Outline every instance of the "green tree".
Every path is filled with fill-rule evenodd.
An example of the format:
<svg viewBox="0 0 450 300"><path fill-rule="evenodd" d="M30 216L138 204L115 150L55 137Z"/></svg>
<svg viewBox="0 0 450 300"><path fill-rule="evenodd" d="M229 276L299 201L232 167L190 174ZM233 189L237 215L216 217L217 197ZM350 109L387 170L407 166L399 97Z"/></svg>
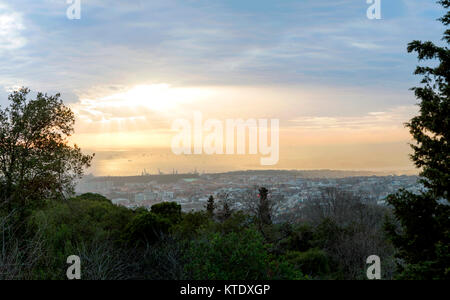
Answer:
<svg viewBox="0 0 450 300"><path fill-rule="evenodd" d="M233 212L227 199L226 199L222 201L222 209L219 211L218 216L221 221L225 221L229 219L232 216Z"/></svg>
<svg viewBox="0 0 450 300"><path fill-rule="evenodd" d="M161 216L152 212L144 212L135 216L125 228L125 231L123 235L123 240L131 246L140 246L147 247L151 244L153 244L159 240L164 234L167 234L172 224L168 219Z"/></svg>
<svg viewBox="0 0 450 300"><path fill-rule="evenodd" d="M113 262L113 257L107 257L119 251L122 234L128 223L132 220L134 215L133 211L121 206L114 205L107 199L100 195L90 193L62 201L54 202L41 209L33 211L26 224L28 234L17 237L27 242L31 237L40 237L39 244L35 246L40 258L34 272L36 279L66 279L64 266L68 256L74 254L79 255L86 250L92 251L100 258ZM98 266L99 270L107 265ZM89 264L93 264L93 260L89 259Z"/></svg>
<svg viewBox="0 0 450 300"><path fill-rule="evenodd" d="M259 232L251 229L246 229L240 232L233 232L228 234L214 233L210 233L200 239L191 241L189 248L187 249L186 258L187 263L185 267L190 279L199 280L249 280L266 279L268 268L267 262L268 258L268 254L264 246L263 239Z"/></svg>
<svg viewBox="0 0 450 300"><path fill-rule="evenodd" d="M303 273L311 276L326 275L330 273L329 258L325 251L316 248L312 248L307 251L303 252L295 251L290 251L285 255L285 259L291 264L293 265Z"/></svg>
<svg viewBox="0 0 450 300"><path fill-rule="evenodd" d="M419 102L420 113L406 124L416 143L411 146L414 152L411 157L416 166L421 169L421 182L425 188L420 194L414 194L403 190L389 197L388 201L393 207L395 216L400 223L402 229L398 232L393 224L387 224L387 230L399 251L398 255L403 261L400 267L402 278L411 279L427 279L450 278L450 255L448 249L450 242L450 226L449 219L450 211L448 191L450 184L449 180L450 152L449 140L450 134L450 118L449 103L450 89L449 85L450 75L450 49L446 46L440 47L431 42L412 41L408 46L408 52L416 52L420 60L431 60L438 63L435 67L421 66L416 67L415 74L423 76L422 85L413 89ZM448 11L440 21L447 27L450 23L449 0L437 1ZM450 29L446 29L443 40L447 45L450 41Z"/></svg>
<svg viewBox="0 0 450 300"><path fill-rule="evenodd" d="M306 278L300 270L296 270L294 265L289 263L284 257L279 258L269 253L268 249L271 245L265 244L264 239L260 232L253 228L243 228L239 230L226 233L220 232L211 232L205 231L203 236L197 239L191 240L189 245L185 254L185 270L189 279L194 280L269 280L287 279L291 280L304 279Z"/></svg>
<svg viewBox="0 0 450 300"><path fill-rule="evenodd" d="M180 205L175 202L163 202L156 204L152 205L151 210L151 212L157 215L167 219L173 224L174 224L178 223L181 219L181 205Z"/></svg>
<svg viewBox="0 0 450 300"><path fill-rule="evenodd" d="M271 225L272 223L271 210L271 204L268 198L268 190L263 187L259 189L259 196L258 194L259 199L258 212L258 217L261 223L261 225Z"/></svg>
<svg viewBox="0 0 450 300"><path fill-rule="evenodd" d="M190 239L197 236L200 229L212 226L214 224L207 212L201 211L196 212L192 211L184 214L183 213L181 222L177 224L174 228L174 235L183 239Z"/></svg>
<svg viewBox="0 0 450 300"><path fill-rule="evenodd" d="M35 99L28 99L30 90L25 87L9 95L8 99L10 103L9 107L0 110L0 200L8 210L19 209L22 213L27 209L42 205L46 200L61 199L73 192L74 182L83 175L84 168L89 166L94 155L83 155L79 147L70 145L68 139L73 132L75 119L72 111L63 104L59 94L50 97L46 94L38 93Z"/></svg>
<svg viewBox="0 0 450 300"><path fill-rule="evenodd" d="M208 199L206 207L206 212L207 210L208 215L212 217L214 215L214 211L216 207L215 203L214 202L214 197L211 195Z"/></svg>

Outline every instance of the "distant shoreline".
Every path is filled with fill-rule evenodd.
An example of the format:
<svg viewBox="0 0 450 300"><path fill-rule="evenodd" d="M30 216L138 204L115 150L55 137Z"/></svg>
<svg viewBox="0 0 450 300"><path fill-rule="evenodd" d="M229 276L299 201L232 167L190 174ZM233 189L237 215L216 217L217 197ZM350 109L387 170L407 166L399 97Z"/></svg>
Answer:
<svg viewBox="0 0 450 300"><path fill-rule="evenodd" d="M151 174L124 176L102 176L88 175L83 178L89 178L96 181L113 180L136 180L138 181L152 179L156 180L161 179L173 179L200 178L206 176L210 177L227 176L239 176L243 175L252 176L295 176L301 178L315 179L326 178L336 178L359 177L367 177L376 176L380 177L389 176L418 176L418 171L414 170L408 171L359 171L337 170L321 169L319 170L251 170L235 171L211 173L203 173L201 174L197 172L185 173L172 173L168 174L164 173L158 174Z"/></svg>

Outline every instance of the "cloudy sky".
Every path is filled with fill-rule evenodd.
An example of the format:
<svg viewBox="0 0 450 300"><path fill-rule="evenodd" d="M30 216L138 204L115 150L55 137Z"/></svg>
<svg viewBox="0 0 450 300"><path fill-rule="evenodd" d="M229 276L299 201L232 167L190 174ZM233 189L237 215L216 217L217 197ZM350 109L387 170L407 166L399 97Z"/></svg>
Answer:
<svg viewBox="0 0 450 300"><path fill-rule="evenodd" d="M250 157L190 156L176 157L168 150L173 133L170 123L176 118L189 118L195 110L202 112L204 118L224 119L229 118L276 118L280 120L280 160L273 168L286 169L336 169L405 170L413 168L407 157L409 136L403 125L416 111L416 100L409 89L420 80L412 75L417 61L415 55L406 53L406 44L415 39L439 42L444 28L435 20L444 13L434 0L381 0L382 20L368 20L366 0L162 0L81 0L81 20L71 20L66 17L67 0L0 0L0 105L6 105L8 92L22 86L49 93L61 92L64 100L77 114L76 134L72 139L86 150L98 153L92 172L100 175L137 174L145 167L148 171L176 169L181 171L195 169L211 171L258 168L257 160Z"/></svg>

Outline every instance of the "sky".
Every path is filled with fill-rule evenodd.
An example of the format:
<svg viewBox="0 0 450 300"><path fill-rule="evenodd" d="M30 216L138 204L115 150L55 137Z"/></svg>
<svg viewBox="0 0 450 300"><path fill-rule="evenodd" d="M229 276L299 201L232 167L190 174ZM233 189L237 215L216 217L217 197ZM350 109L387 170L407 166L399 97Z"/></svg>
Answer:
<svg viewBox="0 0 450 300"><path fill-rule="evenodd" d="M284 169L412 170L413 166L408 158L410 137L404 125L417 111L416 100L410 89L421 80L413 75L417 60L414 54L407 54L406 47L411 40L431 40L440 44L444 27L436 19L443 15L443 9L432 0L381 0L381 20L369 20L366 14L369 4L364 0L145 0L80 0L80 19L70 20L65 13L70 4L64 0L0 0L0 105L7 105L7 94L21 86L52 94L60 92L65 103L74 110L77 120L73 140L88 153L97 153L91 171L96 175L138 175L144 168L149 172L177 170L181 172L197 169L208 172L268 168L259 164L259 155L175 155L170 148L174 133L171 124L178 119L192 119L193 112L201 112L204 119L279 119L279 161L269 168Z"/></svg>

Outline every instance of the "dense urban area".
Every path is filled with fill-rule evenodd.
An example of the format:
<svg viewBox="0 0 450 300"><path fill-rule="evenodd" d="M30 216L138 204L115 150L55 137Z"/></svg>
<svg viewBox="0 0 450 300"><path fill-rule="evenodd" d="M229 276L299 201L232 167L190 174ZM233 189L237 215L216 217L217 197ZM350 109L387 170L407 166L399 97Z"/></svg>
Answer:
<svg viewBox="0 0 450 300"><path fill-rule="evenodd" d="M211 194L216 200L227 200L232 208L239 209L244 208L247 201L251 201L259 187L267 187L272 198L277 200L276 214L281 215L300 209L305 201L320 196L322 189L328 187L335 187L360 196L366 202L384 205L387 196L403 188L414 193L419 192L421 186L417 181L417 176L400 175L376 176L375 173L361 172L331 171L325 170L321 171L244 171L213 174L199 174L195 172L188 174L180 174L152 175L144 174L140 176L118 177L102 177L86 176L77 186L77 193L96 193L104 195L115 204L131 208L143 207L148 208L155 204L163 202L175 202L180 205L185 212L203 210Z"/></svg>

